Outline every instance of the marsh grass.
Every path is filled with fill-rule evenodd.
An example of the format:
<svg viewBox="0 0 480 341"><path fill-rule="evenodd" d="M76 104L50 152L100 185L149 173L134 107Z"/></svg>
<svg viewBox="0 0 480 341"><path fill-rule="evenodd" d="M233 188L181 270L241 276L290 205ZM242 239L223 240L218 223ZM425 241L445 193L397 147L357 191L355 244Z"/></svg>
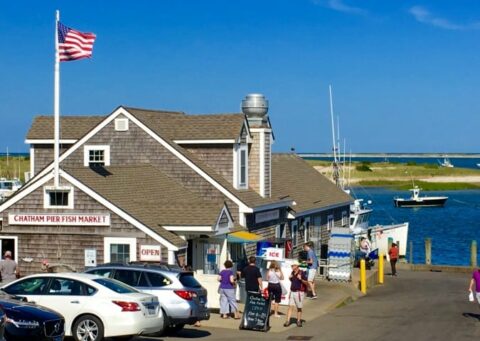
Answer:
<svg viewBox="0 0 480 341"><path fill-rule="evenodd" d="M19 178L24 183L24 176L25 172L29 171L30 167L30 161L29 157L21 156L9 156L7 161L7 156L2 156L0 159L0 177L9 179L14 178Z"/></svg>

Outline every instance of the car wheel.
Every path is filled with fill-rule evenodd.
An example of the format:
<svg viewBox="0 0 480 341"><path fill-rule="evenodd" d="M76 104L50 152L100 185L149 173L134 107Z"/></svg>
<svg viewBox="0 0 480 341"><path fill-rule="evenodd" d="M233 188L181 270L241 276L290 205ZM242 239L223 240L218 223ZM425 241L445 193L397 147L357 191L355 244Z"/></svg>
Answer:
<svg viewBox="0 0 480 341"><path fill-rule="evenodd" d="M73 326L72 331L73 338L77 341L99 341L103 340L104 334L104 328L102 322L96 317L92 315L84 315L77 319Z"/></svg>

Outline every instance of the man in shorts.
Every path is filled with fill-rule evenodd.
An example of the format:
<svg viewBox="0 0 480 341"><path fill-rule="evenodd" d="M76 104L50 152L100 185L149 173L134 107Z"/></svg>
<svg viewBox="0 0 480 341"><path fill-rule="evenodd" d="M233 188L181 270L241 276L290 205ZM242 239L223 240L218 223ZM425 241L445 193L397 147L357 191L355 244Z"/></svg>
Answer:
<svg viewBox="0 0 480 341"><path fill-rule="evenodd" d="M475 292L474 294L476 297L478 303L480 306L480 268L479 268L473 271L472 278L470 282L469 289L470 292L473 293L473 289L475 288Z"/></svg>
<svg viewBox="0 0 480 341"><path fill-rule="evenodd" d="M283 326L287 327L291 324L290 322L291 316L293 312L294 307L298 308L297 309L297 326L302 328L302 313L303 303L305 296L306 287L308 284L308 279L306 274L304 271L300 270L298 261L294 261L292 264L292 272L289 278L291 282L289 301L289 307L287 313L286 321Z"/></svg>
<svg viewBox="0 0 480 341"><path fill-rule="evenodd" d="M309 243L305 243L304 246L304 251L307 252L308 275L308 285L311 292L311 299L316 299L317 295L315 289L315 278L318 267L318 259L314 251Z"/></svg>

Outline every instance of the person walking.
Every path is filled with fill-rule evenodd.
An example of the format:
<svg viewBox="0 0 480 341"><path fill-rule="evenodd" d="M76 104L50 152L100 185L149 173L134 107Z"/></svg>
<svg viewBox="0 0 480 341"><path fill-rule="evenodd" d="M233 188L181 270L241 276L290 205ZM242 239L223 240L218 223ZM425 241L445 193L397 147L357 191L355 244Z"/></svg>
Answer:
<svg viewBox="0 0 480 341"><path fill-rule="evenodd" d="M219 288L220 300L220 313L222 318L227 319L229 316L230 312L233 312L235 319L240 319L240 318L236 301L235 289L236 287L236 277L231 269L233 265L232 261L228 260L224 262L225 269L221 271L218 277L218 281L220 282Z"/></svg>
<svg viewBox="0 0 480 341"><path fill-rule="evenodd" d="M294 307L298 308L297 309L297 326L302 328L302 311L306 288L309 282L306 273L300 270L298 261L294 261L291 266L292 266L292 272L289 278L291 282L289 300L289 309L288 307L286 322L284 323L284 327L287 327L292 323L290 322Z"/></svg>
<svg viewBox="0 0 480 341"><path fill-rule="evenodd" d="M472 272L472 277L470 281L469 290L471 296L476 297L476 299L480 308L480 268L477 269Z"/></svg>
<svg viewBox="0 0 480 341"><path fill-rule="evenodd" d="M391 247L388 252L389 254L390 261L392 274L390 275L394 276L397 276L396 265L398 258L399 254L399 250L397 245L396 243L392 243Z"/></svg>
<svg viewBox="0 0 480 341"><path fill-rule="evenodd" d="M280 316L278 312L279 304L281 301L282 291L282 287L280 281L284 279L284 276L282 272L279 264L275 261L271 261L267 275L268 286L268 290L269 296L272 301L274 316L275 317L279 318Z"/></svg>
<svg viewBox="0 0 480 341"><path fill-rule="evenodd" d="M248 265L243 268L241 272L242 277L245 279L245 286L246 292L254 292L259 293L262 289L262 276L260 270L256 265L256 257L252 256L248 260Z"/></svg>
<svg viewBox="0 0 480 341"><path fill-rule="evenodd" d="M304 244L304 249L307 253L308 276L308 283L309 289L311 293L311 299L316 299L317 297L316 291L315 288L315 278L319 263L318 264L318 259L315 253L309 242Z"/></svg>
<svg viewBox="0 0 480 341"><path fill-rule="evenodd" d="M0 272L1 276L2 284L5 284L10 282L16 279L17 273L18 273L17 264L12 258L12 254L11 251L6 251L4 255L4 259L0 262Z"/></svg>

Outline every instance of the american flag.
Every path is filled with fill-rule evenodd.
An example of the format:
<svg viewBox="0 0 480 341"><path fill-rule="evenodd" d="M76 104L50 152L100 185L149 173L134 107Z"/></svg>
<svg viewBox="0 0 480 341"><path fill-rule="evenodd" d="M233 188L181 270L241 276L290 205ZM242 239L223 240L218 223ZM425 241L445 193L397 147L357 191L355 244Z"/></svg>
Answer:
<svg viewBox="0 0 480 341"><path fill-rule="evenodd" d="M83 33L68 27L57 21L59 55L60 61L68 61L81 59L86 58L90 58L92 54L93 44L95 40L96 35L92 33Z"/></svg>

